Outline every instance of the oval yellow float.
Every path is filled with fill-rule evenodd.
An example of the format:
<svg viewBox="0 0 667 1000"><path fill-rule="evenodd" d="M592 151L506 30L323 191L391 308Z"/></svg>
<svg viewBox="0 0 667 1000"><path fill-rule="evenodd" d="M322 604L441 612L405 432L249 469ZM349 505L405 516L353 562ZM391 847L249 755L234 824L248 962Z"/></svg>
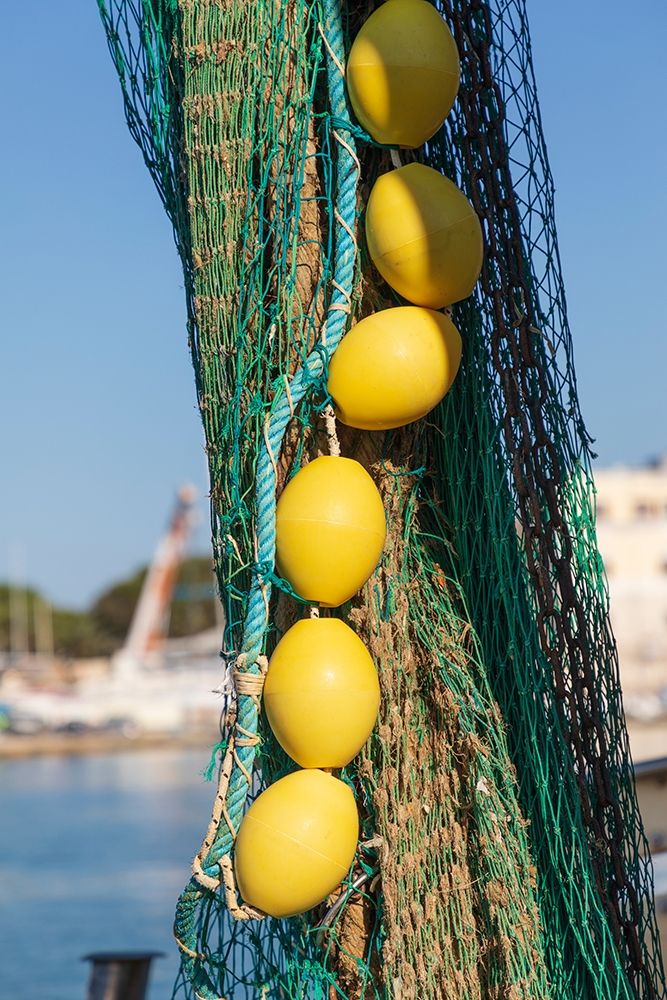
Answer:
<svg viewBox="0 0 667 1000"><path fill-rule="evenodd" d="M394 428L408 424L424 416L438 404L449 390L459 368L462 348L460 335L451 320L443 313L415 306L404 306L380 311L362 320L343 338L330 363L328 390L335 404L338 418L351 427L371 430Z"/></svg>
<svg viewBox="0 0 667 1000"><path fill-rule="evenodd" d="M333 618L299 620L280 640L271 658L264 688L264 706L269 723L278 741L291 758L304 768L340 768L350 762L369 737L377 717L380 700L380 691L377 673L370 655L361 639L343 621Z"/></svg>
<svg viewBox="0 0 667 1000"><path fill-rule="evenodd" d="M413 163L380 176L373 187L368 202L366 217L366 233L369 252L379 272L398 293L415 304L438 309L468 297L473 290L480 273L483 257L483 243L481 226L472 206L455 184L435 170L421 164Z"/></svg>
<svg viewBox="0 0 667 1000"><path fill-rule="evenodd" d="M243 818L235 843L234 862L238 887L245 902L272 916L282 918L305 912L323 901L344 879L354 858L358 836L358 814L352 791L342 781L320 770L301 770L286 776L269 787L257 798Z"/></svg>
<svg viewBox="0 0 667 1000"><path fill-rule="evenodd" d="M452 107L458 91L460 75L459 55L451 32L435 8L425 0L389 0L371 14L360 30L351 48L347 63L346 75L349 97L357 119L370 135L380 143L415 148L421 145L439 129Z"/></svg>
<svg viewBox="0 0 667 1000"><path fill-rule="evenodd" d="M332 607L337 606L353 596L371 575L380 558L386 535L384 508L379 494L370 476L358 462L346 458L325 456L317 459L302 468L287 485L277 504L276 523L277 564L281 573L304 600Z"/></svg>

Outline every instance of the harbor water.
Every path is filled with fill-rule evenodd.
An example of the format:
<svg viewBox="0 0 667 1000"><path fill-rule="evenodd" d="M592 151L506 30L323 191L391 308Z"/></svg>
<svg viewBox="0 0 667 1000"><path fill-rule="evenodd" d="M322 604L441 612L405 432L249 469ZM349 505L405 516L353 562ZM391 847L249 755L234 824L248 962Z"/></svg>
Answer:
<svg viewBox="0 0 667 1000"><path fill-rule="evenodd" d="M151 751L87 757L44 757L0 761L0 952L3 956L0 977L0 1000L85 1000L89 966L80 957L94 951L163 951L168 956L154 962L148 996L152 1000L169 1000L178 964L171 928L176 897L188 878L190 861L200 843L213 799L213 787L200 776L208 761L208 751Z"/></svg>

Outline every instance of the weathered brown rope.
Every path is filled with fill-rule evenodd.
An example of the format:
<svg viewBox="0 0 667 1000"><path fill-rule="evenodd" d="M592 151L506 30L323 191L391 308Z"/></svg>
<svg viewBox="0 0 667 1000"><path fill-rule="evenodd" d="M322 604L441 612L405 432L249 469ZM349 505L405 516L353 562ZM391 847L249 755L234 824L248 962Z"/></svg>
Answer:
<svg viewBox="0 0 667 1000"><path fill-rule="evenodd" d="M233 838L237 835L238 831L234 826L226 808L226 796L232 771L234 765L243 767L236 750L239 746L257 745L260 741L259 735L248 731L239 724L236 715L236 699L227 715L226 725L229 735L226 751L220 768L218 783L210 820L203 842L192 863L192 876L205 888L216 893L222 884L224 888L226 903L233 916L238 920L261 919L266 915L252 907L240 905L231 858L226 854L219 862L220 876L212 876L204 870L205 860L216 839L220 823L224 820ZM245 657L241 653L233 673L233 682L236 695L247 695L254 699L259 707L268 665L267 657L261 656L258 661L260 674L253 674L244 669ZM247 775L248 781L252 781L251 775Z"/></svg>

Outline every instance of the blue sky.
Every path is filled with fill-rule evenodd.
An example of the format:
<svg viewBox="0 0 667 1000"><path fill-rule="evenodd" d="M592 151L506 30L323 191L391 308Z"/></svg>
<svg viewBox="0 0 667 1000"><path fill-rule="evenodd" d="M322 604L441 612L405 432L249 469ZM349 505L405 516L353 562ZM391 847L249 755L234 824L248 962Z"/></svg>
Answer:
<svg viewBox="0 0 667 1000"><path fill-rule="evenodd" d="M182 278L169 226L140 157L125 128L117 84L93 0L69 0L63 4L36 0L5 9L0 47L0 84L4 99L0 181L3 239L0 245L0 455L3 470L0 497L0 579L6 577L10 560L57 602L82 605L107 584L147 559L164 524L177 484L191 480L206 494L206 469L185 334ZM665 374L667 367L667 334L662 300L667 254L667 145L665 123L667 9L661 0L643 0L641 33L630 29L627 6L618 1L529 0L534 52L545 129L557 188L557 214L583 412L603 463L636 462L667 449ZM207 510L204 499L197 546L205 550Z"/></svg>

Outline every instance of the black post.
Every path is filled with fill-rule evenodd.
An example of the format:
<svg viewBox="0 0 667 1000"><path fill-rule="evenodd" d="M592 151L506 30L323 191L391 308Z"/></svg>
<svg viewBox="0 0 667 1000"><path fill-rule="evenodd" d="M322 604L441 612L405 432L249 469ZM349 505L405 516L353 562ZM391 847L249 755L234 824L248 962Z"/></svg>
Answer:
<svg viewBox="0 0 667 1000"><path fill-rule="evenodd" d="M145 1000L147 986L152 958L163 957L163 952L123 953L101 953L85 955L82 960L91 962L92 966L88 989L87 1000Z"/></svg>

